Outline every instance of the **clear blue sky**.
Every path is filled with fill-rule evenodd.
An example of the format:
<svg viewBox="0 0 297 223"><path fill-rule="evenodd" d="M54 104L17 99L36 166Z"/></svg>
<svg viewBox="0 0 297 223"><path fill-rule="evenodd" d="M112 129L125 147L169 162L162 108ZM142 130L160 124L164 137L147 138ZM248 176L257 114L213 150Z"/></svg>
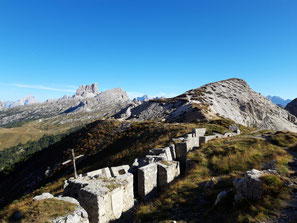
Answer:
<svg viewBox="0 0 297 223"><path fill-rule="evenodd" d="M297 0L291 0L134 0L35 0L0 0L0 100L15 100L31 93L41 100L48 98L57 98L66 94L71 95L78 85L97 82L101 91L120 86L132 96L144 94L172 96L207 83L233 77L243 78L256 90L265 95L278 95L284 98L297 98Z"/></svg>

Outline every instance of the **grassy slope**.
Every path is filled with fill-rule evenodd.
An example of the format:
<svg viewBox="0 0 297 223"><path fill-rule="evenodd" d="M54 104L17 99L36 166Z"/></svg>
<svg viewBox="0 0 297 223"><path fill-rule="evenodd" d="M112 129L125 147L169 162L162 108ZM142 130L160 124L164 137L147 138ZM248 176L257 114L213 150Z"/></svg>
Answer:
<svg viewBox="0 0 297 223"><path fill-rule="evenodd" d="M12 185L15 188L20 177L33 173L36 169L40 170L44 167L50 166L49 159L55 163L59 163L70 158L72 149L76 150L76 154L85 154L87 158L78 165L79 174L88 171L108 166L112 166L124 164L131 164L136 157L140 157L146 154L148 150L157 147L166 146L170 142L171 138L183 135L191 131L195 127L206 127L209 129L222 132L227 131L231 122L227 120L220 122L207 123L185 124L170 124L154 122L130 122L108 121L98 121L90 124L84 128L68 136L63 140L47 149L38 153L25 163L20 166L21 170L17 170L12 177L13 178ZM59 165L55 170L55 177L52 177L47 185L36 190L19 199L21 193L12 199L18 199L18 203L25 204L31 201L32 197L45 191L51 192L55 194L61 193L63 188L63 181L70 176L65 167ZM0 217L7 218L12 214L11 210L17 208L14 203L1 210ZM36 179L29 179L21 184L25 185L30 181L35 181ZM4 193L14 193L16 192L8 191ZM41 181L42 184L47 181ZM243 128L243 131L248 130ZM57 160L59 157L59 162ZM27 168L22 167L27 166Z"/></svg>
<svg viewBox="0 0 297 223"><path fill-rule="evenodd" d="M35 141L41 138L44 134L50 135L54 135L64 133L73 128L80 126L82 126L95 120L96 118L89 119L87 118L85 119L83 118L93 114L81 114L61 115L54 117L32 121L25 122L20 126L9 128L0 128L0 150L21 144L25 144L29 141ZM62 120L73 120L62 124L59 124ZM101 115L101 113L95 113L92 115Z"/></svg>
<svg viewBox="0 0 297 223"><path fill-rule="evenodd" d="M214 140L203 146L198 150L190 153L188 156L196 162L195 166L184 179L180 179L175 183L163 194L160 197L149 203L141 205L137 213L138 220L142 222L162 221L166 222L170 220L178 220L182 222L256 222L263 221L272 216L279 214L281 201L289 198L290 192L288 188L284 187L284 182L288 180L288 161L292 158L284 148L297 144L297 134L278 132L268 137L268 140L258 137L245 135L232 138ZM261 169L262 164L273 159L276 160L281 177L273 176L268 176L264 179L266 192L263 200L255 203L245 201L237 205L233 205L233 197L236 192L231 192L218 206L213 207L216 197L218 193L227 189L232 188L232 182L234 178L243 176L244 172L253 168ZM216 183L213 189L206 189L200 184L212 178L222 179Z"/></svg>

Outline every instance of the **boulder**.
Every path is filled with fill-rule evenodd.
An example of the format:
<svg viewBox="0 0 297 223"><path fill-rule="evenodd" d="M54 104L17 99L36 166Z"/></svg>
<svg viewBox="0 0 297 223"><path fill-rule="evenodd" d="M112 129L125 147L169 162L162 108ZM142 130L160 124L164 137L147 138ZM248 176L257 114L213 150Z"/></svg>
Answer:
<svg viewBox="0 0 297 223"><path fill-rule="evenodd" d="M243 199L247 199L252 201L256 201L261 199L263 194L263 189L261 177L267 174L271 174L275 172L271 171L261 171L254 169L250 170L252 171L247 171L244 177L242 178L235 179L233 182L234 187L236 188L237 192L235 196L235 202L237 202Z"/></svg>

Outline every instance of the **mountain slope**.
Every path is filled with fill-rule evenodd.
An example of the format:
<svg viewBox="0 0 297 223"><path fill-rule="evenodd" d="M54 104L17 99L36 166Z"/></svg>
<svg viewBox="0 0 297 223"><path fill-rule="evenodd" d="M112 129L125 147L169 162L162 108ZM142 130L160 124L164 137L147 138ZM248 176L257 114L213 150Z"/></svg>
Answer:
<svg viewBox="0 0 297 223"><path fill-rule="evenodd" d="M141 105L131 109L131 114L125 118L127 119L138 120L149 120L153 119L162 120L170 122L191 122L199 120L210 120L222 117L231 119L238 123L248 126L254 126L263 129L286 130L297 132L296 117L273 103L265 97L258 93L252 90L244 80L234 78L208 84L196 89L189 90L183 94L173 98L166 99L150 100L149 102L145 102ZM122 114L118 114L117 118Z"/></svg>
<svg viewBox="0 0 297 223"><path fill-rule="evenodd" d="M115 165L120 165L128 163L131 164L136 157L144 156L148 150L164 145L168 144L171 138L179 136L191 131L193 128L198 126L198 124L178 124L151 122L121 122L114 120L107 120L103 121L96 121L77 131L72 133L64 138L60 141L34 154L28 160L15 164L14 171L7 175L0 171L0 207L9 202L28 192L40 187L44 183L52 181L72 173L72 165L63 166L62 162L71 158L71 149L74 149L76 154L85 154L84 158L78 161L77 166L79 172L85 172L107 166ZM19 152L25 152L20 145ZM228 127L222 129L228 130ZM49 174L45 173L49 170Z"/></svg>
<svg viewBox="0 0 297 223"><path fill-rule="evenodd" d="M285 108L285 109L293 115L297 116L297 98L295 99L288 104Z"/></svg>

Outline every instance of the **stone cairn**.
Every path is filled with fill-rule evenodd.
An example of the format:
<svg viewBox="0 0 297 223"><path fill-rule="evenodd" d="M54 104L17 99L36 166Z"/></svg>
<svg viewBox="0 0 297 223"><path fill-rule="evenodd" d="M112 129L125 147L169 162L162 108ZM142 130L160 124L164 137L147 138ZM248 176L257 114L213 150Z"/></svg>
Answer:
<svg viewBox="0 0 297 223"><path fill-rule="evenodd" d="M69 196L78 200L80 204L87 212L91 223L103 223L113 221L118 219L129 210L133 209L135 201L134 196L136 192L141 200L145 201L153 197L158 190L163 190L183 173L190 162L187 158L187 153L192 150L199 147L199 145L213 139L230 137L241 133L233 125L234 132L230 133L209 135L205 137L206 129L204 128L193 129L192 133L187 134L183 137L171 139L174 143L164 148L157 148L152 150L142 159L137 158L131 166L127 165L112 167L107 167L83 174L81 174L76 178L71 178L65 181L63 196Z"/></svg>

